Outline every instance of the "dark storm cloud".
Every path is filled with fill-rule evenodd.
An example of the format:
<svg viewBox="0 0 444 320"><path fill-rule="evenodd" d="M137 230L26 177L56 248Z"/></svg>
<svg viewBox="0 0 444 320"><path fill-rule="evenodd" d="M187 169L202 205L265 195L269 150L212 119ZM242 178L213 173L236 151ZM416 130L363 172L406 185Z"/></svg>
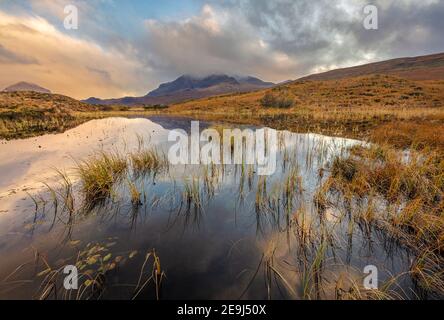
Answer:
<svg viewBox="0 0 444 320"><path fill-rule="evenodd" d="M402 2L394 2L387 8L380 11L381 21L381 30L383 41L381 41L380 49L386 51L390 56L411 55L418 55L444 51L444 42L443 38L444 22L444 0L424 2L419 1L414 4L408 5L402 5ZM377 45L378 38L374 38L375 45ZM366 39L363 34L360 39Z"/></svg>
<svg viewBox="0 0 444 320"><path fill-rule="evenodd" d="M237 8L250 26L255 29L269 43L272 50L279 50L298 62L295 73L308 73L314 70L331 66L344 66L360 62L364 62L403 56L418 55L444 51L444 42L441 37L444 29L444 1L416 1L412 0L374 1L339 1L321 0L317 1L305 0L292 1L288 0L227 0L225 1L210 1L214 5L230 10ZM366 30L363 26L364 15L363 10L364 6L370 4L377 6L379 14L379 30Z"/></svg>

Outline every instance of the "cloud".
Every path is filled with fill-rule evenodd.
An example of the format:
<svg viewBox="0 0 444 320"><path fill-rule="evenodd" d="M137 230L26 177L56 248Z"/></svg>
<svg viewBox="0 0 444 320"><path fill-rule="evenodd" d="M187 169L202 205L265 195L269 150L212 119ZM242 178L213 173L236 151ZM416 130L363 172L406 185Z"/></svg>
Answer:
<svg viewBox="0 0 444 320"><path fill-rule="evenodd" d="M409 0L380 0L372 1L379 9L379 30L373 31L366 30L363 25L365 15L362 8L370 2L363 0L318 1L304 0L233 0L217 1L209 0L204 2L201 13L185 20L172 22L146 21L147 39L144 46L149 54L148 63L162 74L176 75L184 73L205 74L216 72L236 74L253 74L268 80L277 81L296 78L307 74L397 57L419 55L444 51L444 44L440 38L444 25L444 2L436 0L417 1Z"/></svg>
<svg viewBox="0 0 444 320"><path fill-rule="evenodd" d="M79 98L91 96L114 97L129 95L142 95L162 82L171 80L182 74L206 75L213 73L225 73L235 75L252 75L277 82L331 69L403 56L412 56L444 51L444 45L441 34L444 29L444 0L374 0L370 2L379 8L379 30L370 31L363 28L363 7L370 3L366 0L297 0L202 0L200 10L185 18L173 20L159 17L149 20L119 12L123 3L110 0L31 0L13 3L13 7L0 8L0 62L2 70L1 87L20 80L35 82L52 90ZM63 7L71 3L78 5L80 29L76 32L63 30ZM133 2L131 9L137 11L138 2Z"/></svg>
<svg viewBox="0 0 444 320"><path fill-rule="evenodd" d="M220 9L216 12L211 5L204 5L200 14L185 20L177 22L146 21L147 38L146 45L150 54L150 63L158 69L171 74L192 74L199 75L213 73L244 74L253 74L275 79L294 75L293 71L297 66L297 62L291 59L285 52L272 48L240 17L233 12Z"/></svg>
<svg viewBox="0 0 444 320"><path fill-rule="evenodd" d="M0 11L0 60L7 63L2 65L2 76L0 80L0 86L4 87L18 81L29 81L37 83L55 92L69 95L78 98L84 98L90 96L108 97L113 96L131 95L143 90L145 73L150 72L137 59L109 48L104 49L93 42L76 38L60 32L46 20L40 17L28 16L14 16L6 14ZM25 58L32 54L32 59Z"/></svg>
<svg viewBox="0 0 444 320"><path fill-rule="evenodd" d="M375 0L370 2L366 0L341 0L337 1L323 0L316 1L306 0L277 0L273 1L261 0L227 0L223 1L212 1L215 6L219 6L228 10L235 8L247 24L265 39L272 49L286 53L291 60L298 61L298 66L294 71L296 76L303 74L391 58L403 56L419 55L444 51L444 45L441 34L444 27L444 2L437 0L416 1L412 0ZM363 26L364 15L363 11L364 5L375 4L379 10L379 30L373 31L366 30Z"/></svg>
<svg viewBox="0 0 444 320"><path fill-rule="evenodd" d="M31 57L23 55L17 54L9 50L0 44L0 64L37 64L38 62L37 60Z"/></svg>

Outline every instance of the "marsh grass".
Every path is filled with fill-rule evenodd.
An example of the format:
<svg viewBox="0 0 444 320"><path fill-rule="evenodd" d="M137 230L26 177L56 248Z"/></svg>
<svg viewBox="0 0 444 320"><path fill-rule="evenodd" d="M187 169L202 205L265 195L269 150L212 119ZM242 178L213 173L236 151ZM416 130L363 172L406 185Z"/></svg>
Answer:
<svg viewBox="0 0 444 320"><path fill-rule="evenodd" d="M297 298L297 294L292 284L292 280L290 278L291 273L294 273L294 270L289 270L287 266L283 267L281 261L276 256L280 241L279 235L271 239L266 243L260 260L245 288L239 298L242 299L247 293L259 275L262 270L263 274L263 283L264 283L267 295L266 296L268 300L272 299L274 294L272 293L275 287L282 297L295 299Z"/></svg>
<svg viewBox="0 0 444 320"><path fill-rule="evenodd" d="M287 208L291 211L293 206L293 199L296 194L301 195L304 190L303 185L302 178L299 174L298 168L293 167L290 170L283 183L283 187L282 196L284 202Z"/></svg>
<svg viewBox="0 0 444 320"><path fill-rule="evenodd" d="M151 282L154 283L155 294L157 300L160 300L160 293L162 282L166 275L162 269L160 259L155 250L155 248L146 254L145 259L140 272L138 281L133 295L132 300L138 298L143 291ZM144 280L143 279L146 267L150 260L152 260L152 264L151 271L148 278Z"/></svg>
<svg viewBox="0 0 444 320"><path fill-rule="evenodd" d="M353 209L355 216L367 225L372 224L416 251L418 257L412 265L412 276L419 280L420 286L434 292L443 293L444 274L437 266L444 262L443 254L444 224L443 208L444 204L444 161L440 154L432 151L419 153L411 149L408 153L398 151L386 146L373 146L368 148L360 147L353 148L349 157L336 157L331 166L331 175L324 186L324 190L328 189L334 192L338 192L350 201L357 200L358 207Z"/></svg>
<svg viewBox="0 0 444 320"><path fill-rule="evenodd" d="M334 292L334 299L337 300L402 300L406 296L402 289L397 286L397 284L401 277L405 276L407 274L401 274L390 278L383 283L380 283L378 289L365 289L362 285L362 278L355 275L360 271L351 269L347 272L342 272L332 281L335 285Z"/></svg>
<svg viewBox="0 0 444 320"><path fill-rule="evenodd" d="M191 212L194 212L195 220L199 218L202 211L203 211L202 190L200 179L195 177L191 177L193 178L185 179L184 182L182 196L184 201L186 205L186 212L187 218Z"/></svg>
<svg viewBox="0 0 444 320"><path fill-rule="evenodd" d="M124 186L122 183L126 182L130 202L133 206L138 207L142 204L142 200L147 198L146 194L138 188L136 183L140 177L144 177L148 172L154 176L162 172L167 172L168 165L167 160L164 155L155 150L144 150L140 148L137 151L124 156L118 152L109 152L101 151L84 160L78 161L74 159L76 165L74 172L74 176L78 178L79 188L74 189L76 185L71 179L72 177L66 172L55 168L57 184L51 185L45 182L43 183L48 192L50 202L54 210L54 215L51 230L57 219L62 219L61 215L67 212L69 218L65 223L70 226L74 219L75 213L85 212L89 212L98 205L103 204L107 201L118 195L118 189ZM36 214L41 206L40 201L33 196L32 198L36 205ZM78 202L79 206L75 207L75 202Z"/></svg>
<svg viewBox="0 0 444 320"><path fill-rule="evenodd" d="M309 250L314 247L317 237L317 232L314 220L310 214L303 206L297 210L293 213L292 219L293 231L295 236L298 241L299 251L301 255L306 258Z"/></svg>
<svg viewBox="0 0 444 320"><path fill-rule="evenodd" d="M440 293L444 292L444 271L442 268L442 264L443 260L442 256L439 256L439 252L430 249L426 249L418 255L412 264L410 271L411 274L414 279L425 292L435 292Z"/></svg>
<svg viewBox="0 0 444 320"><path fill-rule="evenodd" d="M316 251L313 261L310 264L309 261L304 261L304 268L303 266L301 281L302 279L301 291L301 295L303 299L307 300L316 299L320 299L322 293L323 281L323 270L327 247L327 243L323 241Z"/></svg>
<svg viewBox="0 0 444 320"><path fill-rule="evenodd" d="M264 175L258 179L256 190L255 204L256 212L256 213L260 214L262 212L266 209L267 201L267 179Z"/></svg>
<svg viewBox="0 0 444 320"><path fill-rule="evenodd" d="M25 138L43 134L50 132L62 132L79 124L86 121L75 116L74 111L94 111L96 108L67 97L62 95L31 92L0 92L0 138L8 139Z"/></svg>
<svg viewBox="0 0 444 320"><path fill-rule="evenodd" d="M202 176L203 174L203 184L204 192L206 195L208 200L214 197L217 189L220 183L222 173L221 172L221 165L215 165L213 162L212 164L204 166Z"/></svg>
<svg viewBox="0 0 444 320"><path fill-rule="evenodd" d="M96 242L90 243L78 250L74 257L67 258L74 261L71 263L76 266L78 270L78 290L66 290L63 284L65 280L64 266L59 267L51 265L45 256L35 249L35 251L33 263L35 270L42 270L36 273L36 280L39 284L35 296L37 300L97 300L101 298L109 286L109 278L119 272L120 267L130 260L134 259L138 252L135 250L118 254L112 253L111 249L116 243L117 238L111 238L104 242ZM127 285L134 288L134 294L128 298L137 298L149 284L153 282L157 299L160 299L160 291L162 282L165 275L161 268L160 259L153 248L146 256L136 285ZM151 275L147 280L143 279L145 272L146 266L151 258L153 261ZM23 265L8 276L7 280L20 272L25 266ZM80 241L72 241L69 245L77 248Z"/></svg>
<svg viewBox="0 0 444 320"><path fill-rule="evenodd" d="M157 150L153 149L144 149L139 148L137 152L131 154L130 157L133 171L137 175L144 175L149 174L156 175L163 170L167 169L169 164L165 154L160 154Z"/></svg>
<svg viewBox="0 0 444 320"><path fill-rule="evenodd" d="M124 157L117 153L109 153L101 152L101 153L87 160L81 161L77 166L77 171L82 184L82 192L85 198L85 202L88 206L96 204L107 199L111 196L113 190L113 186L123 178L128 168L128 163Z"/></svg>
<svg viewBox="0 0 444 320"><path fill-rule="evenodd" d="M75 208L75 199L74 190L73 184L67 172L56 169L55 168L56 176L58 179L58 185L55 187L51 187L48 183L44 183L44 184L49 192L53 204L54 214L52 223L50 229L52 229L55 224L57 218L61 219L57 216L66 212L68 213L68 220L64 223L68 225L72 223L74 218ZM61 208L58 207L61 206Z"/></svg>
<svg viewBox="0 0 444 320"><path fill-rule="evenodd" d="M264 276L267 292L267 296L270 301L272 297L272 291L273 283L276 283L276 285L281 291L281 287L285 288L287 294L291 297L296 298L296 293L288 278L283 271L280 270L276 257L277 243L272 239L268 245L264 254L263 264L264 272Z"/></svg>
<svg viewBox="0 0 444 320"><path fill-rule="evenodd" d="M8 140L15 139L21 139L41 135L47 133L59 133L75 127L88 120L79 119L71 115L48 115L43 113L40 115L30 117L19 114L12 117L4 117L4 115L0 114L0 138Z"/></svg>
<svg viewBox="0 0 444 320"><path fill-rule="evenodd" d="M128 179L127 182L130 194L130 196L131 202L134 207L139 207L141 204L142 206L142 194L138 189L135 183Z"/></svg>

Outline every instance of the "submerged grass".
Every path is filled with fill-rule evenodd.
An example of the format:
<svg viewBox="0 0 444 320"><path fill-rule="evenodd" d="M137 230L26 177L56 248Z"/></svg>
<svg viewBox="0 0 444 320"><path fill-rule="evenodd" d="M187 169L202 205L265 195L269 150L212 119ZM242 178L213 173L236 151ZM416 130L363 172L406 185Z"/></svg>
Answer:
<svg viewBox="0 0 444 320"><path fill-rule="evenodd" d="M75 265L78 271L78 290L69 290L64 288L65 279L66 275L64 271L65 266L57 267L50 264L45 256L39 252L35 250L34 266L35 270L43 270L37 273L36 278L39 283L35 298L39 300L96 300L100 299L109 287L109 283L108 279L118 273L121 267L129 260L135 259L138 252L137 250L116 254L112 252L110 248L115 244L115 238L101 243L89 243L68 260L72 260L72 264ZM134 287L134 293L128 297L134 299L140 296L150 283L153 283L155 291L155 296L159 301L162 281L165 277L165 272L161 269L160 258L154 249L153 249L146 254L136 285L126 284L130 287ZM153 262L149 279L143 279L146 267L151 258ZM71 245L77 247L78 243L72 240ZM10 278L21 270L17 269L14 273L9 275Z"/></svg>
<svg viewBox="0 0 444 320"><path fill-rule="evenodd" d="M184 183L183 194L183 198L187 205L187 212L191 212L190 211L193 207L195 212L200 212L203 208L202 195L201 197L202 191L201 184L199 179L194 177L190 179L185 179Z"/></svg>
<svg viewBox="0 0 444 320"><path fill-rule="evenodd" d="M130 158L133 170L136 174L151 174L155 175L162 170L168 168L168 161L165 155L160 153L156 150L152 149L140 149L135 153L131 154Z"/></svg>
<svg viewBox="0 0 444 320"><path fill-rule="evenodd" d="M142 194L138 189L135 183L131 181L128 178L128 184L130 195L132 205L136 207L142 205L142 199L141 201L142 195Z"/></svg>

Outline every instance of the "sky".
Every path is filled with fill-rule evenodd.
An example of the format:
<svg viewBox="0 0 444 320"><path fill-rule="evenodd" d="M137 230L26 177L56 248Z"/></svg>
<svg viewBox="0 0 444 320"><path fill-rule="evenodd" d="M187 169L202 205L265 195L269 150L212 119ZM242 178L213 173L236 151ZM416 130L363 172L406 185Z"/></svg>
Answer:
<svg viewBox="0 0 444 320"><path fill-rule="evenodd" d="M444 0L194 0L0 0L0 89L19 81L33 82L54 92L80 99L91 97L108 98L144 95L162 83L173 80L183 74L202 76L211 74L252 75L267 81L279 82L337 68L400 57L430 54L444 51ZM368 30L362 25L366 16L363 9L366 5L375 5L378 10L378 30ZM64 26L65 14L64 9L68 4L78 7L78 29L67 30Z"/></svg>

